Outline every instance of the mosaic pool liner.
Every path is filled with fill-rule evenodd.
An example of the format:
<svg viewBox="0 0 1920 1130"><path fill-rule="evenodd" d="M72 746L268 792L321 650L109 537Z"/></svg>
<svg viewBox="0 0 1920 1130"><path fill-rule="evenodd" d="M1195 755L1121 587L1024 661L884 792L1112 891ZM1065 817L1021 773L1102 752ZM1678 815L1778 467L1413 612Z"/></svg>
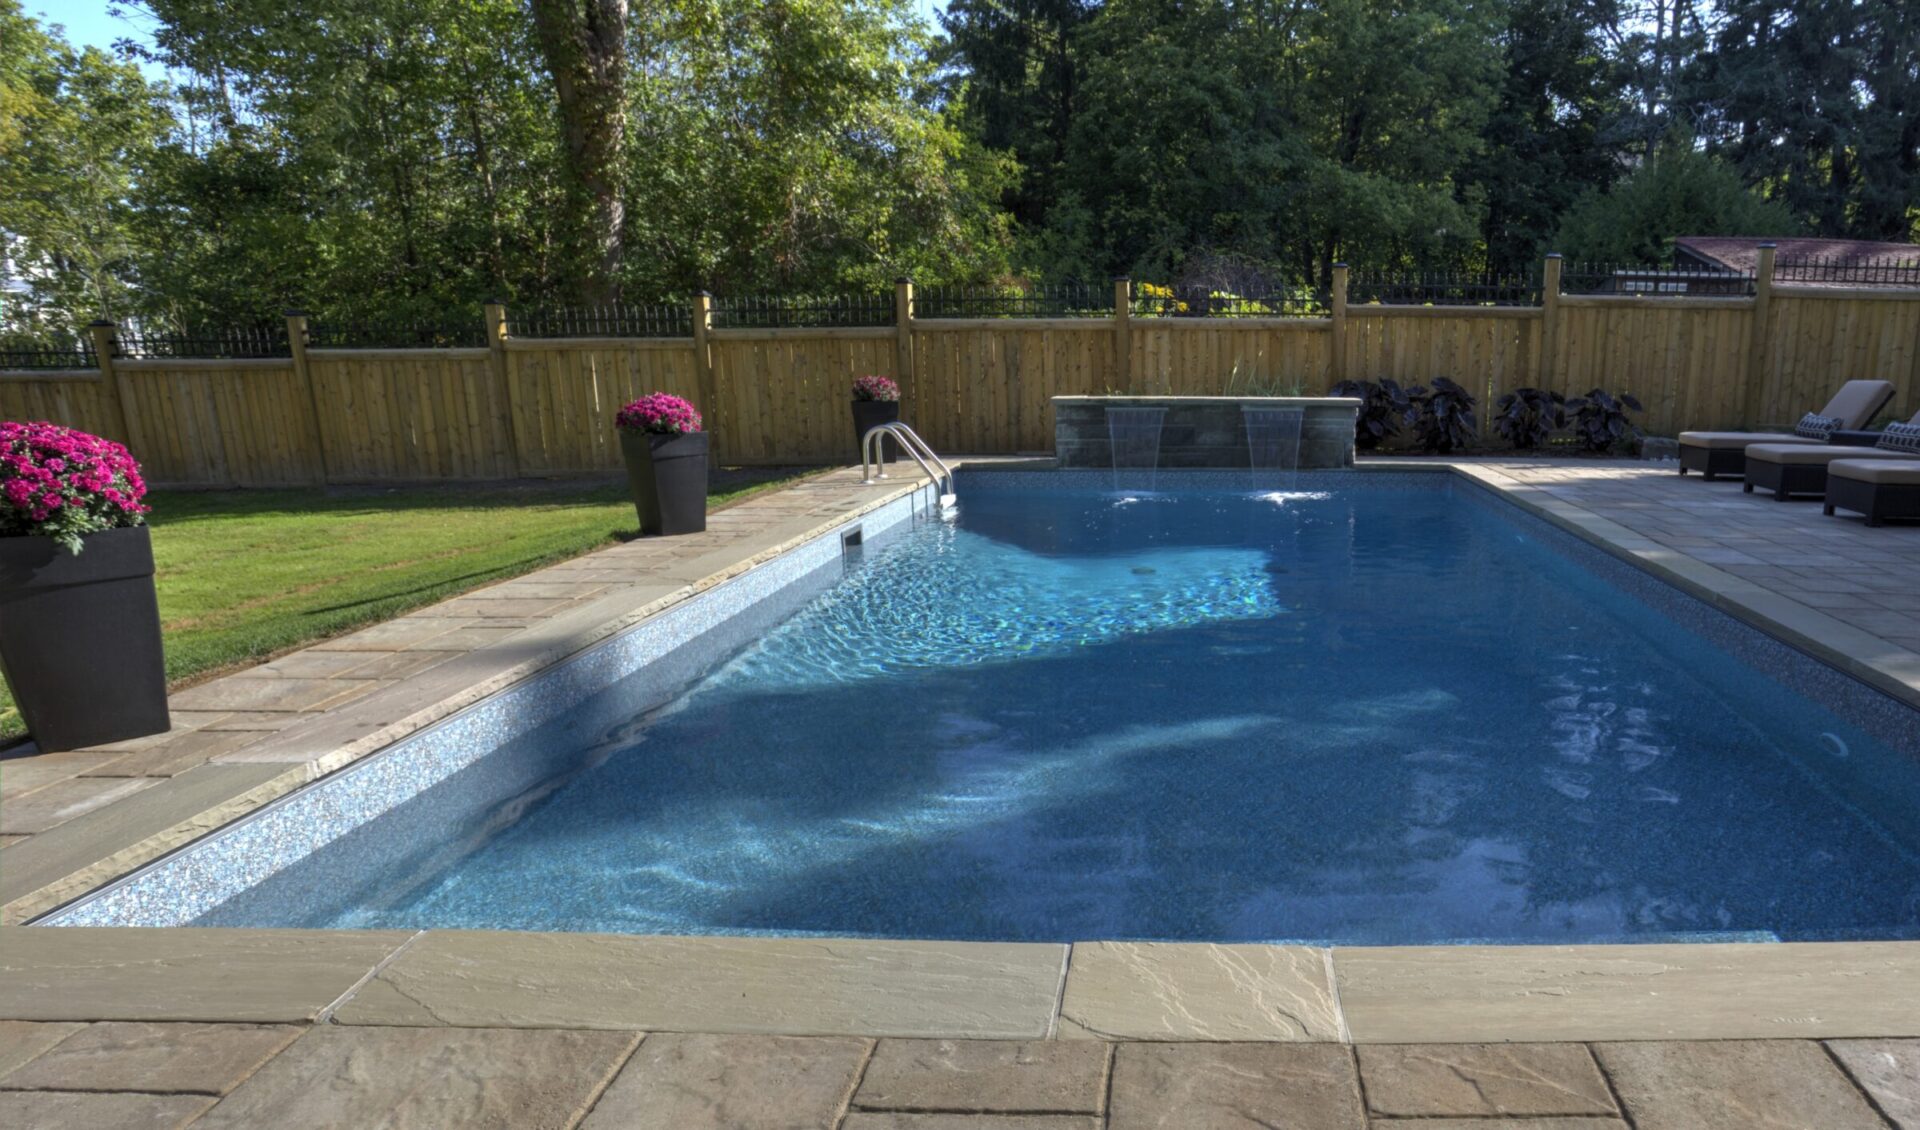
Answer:
<svg viewBox="0 0 1920 1130"><path fill-rule="evenodd" d="M839 580L850 548L843 541L856 532L862 549L912 521L931 520L932 488L925 488L847 523L533 676L38 920L36 926L216 925L200 920L215 908L242 915L256 885L274 876L277 903L335 901L363 875L402 859L421 867L461 845L422 841L421 828L459 825L458 814L522 807L594 763L597 752L618 742L620 723L670 702L706 672ZM587 745L539 740L553 730L600 737ZM404 819L378 820L409 803L418 810ZM511 747L529 756L490 756Z"/></svg>
<svg viewBox="0 0 1920 1130"><path fill-rule="evenodd" d="M843 536L857 529L867 544L928 512L926 490L873 512L623 633L39 920L38 925L220 925L259 920L264 898L277 907L338 905L362 876L399 869L425 880L501 824L629 740L635 716L671 701L713 667L837 581L843 573ZM1525 534L1909 757L1920 757L1920 712L1500 497L1495 489L1439 468L1431 471L1357 470L1319 472L1159 471L1153 483L1117 482L1110 471L960 471L962 507L967 490L1071 489L1332 490L1442 490L1487 509ZM465 826L461 837L439 840L422 830ZM496 814L485 827L471 828L474 812ZM410 889L402 883L383 899L403 899ZM268 876L275 879L270 895L257 889Z"/></svg>

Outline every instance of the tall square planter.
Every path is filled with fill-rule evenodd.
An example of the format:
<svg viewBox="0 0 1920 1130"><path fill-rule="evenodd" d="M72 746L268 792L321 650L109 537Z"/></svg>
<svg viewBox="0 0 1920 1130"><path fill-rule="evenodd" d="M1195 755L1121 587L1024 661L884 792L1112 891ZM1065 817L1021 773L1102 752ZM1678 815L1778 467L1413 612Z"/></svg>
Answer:
<svg viewBox="0 0 1920 1130"><path fill-rule="evenodd" d="M164 733L170 728L164 660L149 529L141 525L86 535L83 552L76 556L46 537L0 537L0 666L33 741L46 753Z"/></svg>
<svg viewBox="0 0 1920 1130"><path fill-rule="evenodd" d="M643 535L673 535L702 532L706 527L706 506L708 475L708 435L704 432L661 434L620 429L619 435L631 493Z"/></svg>

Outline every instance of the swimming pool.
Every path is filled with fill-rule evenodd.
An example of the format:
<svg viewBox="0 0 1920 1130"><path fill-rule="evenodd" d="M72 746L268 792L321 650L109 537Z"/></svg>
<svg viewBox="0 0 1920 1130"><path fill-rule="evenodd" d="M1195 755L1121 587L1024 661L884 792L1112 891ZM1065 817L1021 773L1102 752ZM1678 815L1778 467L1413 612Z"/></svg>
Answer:
<svg viewBox="0 0 1920 1130"><path fill-rule="evenodd" d="M462 767L386 808L362 801L408 771L386 753L224 833L230 861L297 840L327 820L344 830L284 851L269 875L227 876L216 841L165 860L53 921L856 936L1051 941L1119 938L1367 944L1920 938L1920 772L1913 713L1446 474L1304 474L1291 490L1254 489L1235 475L1162 475L1153 490L1116 490L1103 474L962 473L958 516L869 519L857 547L821 543L704 612L604 680L525 701L443 743L472 754Z"/></svg>

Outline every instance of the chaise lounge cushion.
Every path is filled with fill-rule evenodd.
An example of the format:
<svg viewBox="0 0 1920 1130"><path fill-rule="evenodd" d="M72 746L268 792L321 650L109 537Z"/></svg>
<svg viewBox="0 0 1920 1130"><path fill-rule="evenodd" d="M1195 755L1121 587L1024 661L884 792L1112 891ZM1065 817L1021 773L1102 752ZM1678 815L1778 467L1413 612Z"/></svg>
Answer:
<svg viewBox="0 0 1920 1130"><path fill-rule="evenodd" d="M1920 458L1909 456L1904 459L1842 460L1829 464L1828 476L1882 485L1920 486Z"/></svg>
<svg viewBox="0 0 1920 1130"><path fill-rule="evenodd" d="M1873 418L1893 397L1895 390L1891 383L1883 380L1853 380L1844 383L1818 415L1841 419L1844 431L1860 428ZM1821 443L1823 440L1788 434L1690 431L1680 433L1679 443L1684 446L1718 449L1735 449L1757 444Z"/></svg>
<svg viewBox="0 0 1920 1130"><path fill-rule="evenodd" d="M1748 448L1757 444L1780 445L1800 445L1826 447L1825 441L1781 433L1689 431L1681 433L1678 440L1682 445L1714 449L1733 449Z"/></svg>
<svg viewBox="0 0 1920 1130"><path fill-rule="evenodd" d="M1880 447L1839 446L1823 444L1769 444L1748 446L1746 453L1748 459L1755 462L1797 465L1821 465L1844 459L1920 459L1920 453L1902 451Z"/></svg>

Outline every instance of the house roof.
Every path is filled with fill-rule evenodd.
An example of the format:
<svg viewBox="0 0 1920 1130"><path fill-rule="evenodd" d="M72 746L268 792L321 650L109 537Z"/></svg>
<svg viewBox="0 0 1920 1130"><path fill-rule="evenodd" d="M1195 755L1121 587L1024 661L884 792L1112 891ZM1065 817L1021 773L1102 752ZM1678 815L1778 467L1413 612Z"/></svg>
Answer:
<svg viewBox="0 0 1920 1130"><path fill-rule="evenodd" d="M1776 262L1783 263L1813 261L1836 266L1874 267L1909 266L1920 262L1920 245L1913 244L1814 238L1705 236L1686 236L1675 239L1675 250L1709 265L1731 271L1752 272L1757 268L1759 246L1765 243L1776 244Z"/></svg>

